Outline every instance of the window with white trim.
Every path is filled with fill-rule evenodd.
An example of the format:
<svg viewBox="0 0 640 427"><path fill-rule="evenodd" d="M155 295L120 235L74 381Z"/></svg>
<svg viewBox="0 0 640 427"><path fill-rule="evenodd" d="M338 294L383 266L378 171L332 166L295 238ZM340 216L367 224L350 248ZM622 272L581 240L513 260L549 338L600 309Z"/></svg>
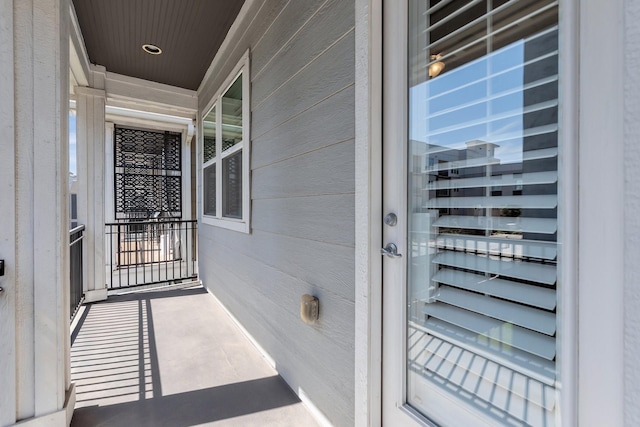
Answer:
<svg viewBox="0 0 640 427"><path fill-rule="evenodd" d="M202 219L204 223L249 233L250 198L249 191L249 141L249 61L247 52L220 90L213 98L207 111L202 120Z"/></svg>

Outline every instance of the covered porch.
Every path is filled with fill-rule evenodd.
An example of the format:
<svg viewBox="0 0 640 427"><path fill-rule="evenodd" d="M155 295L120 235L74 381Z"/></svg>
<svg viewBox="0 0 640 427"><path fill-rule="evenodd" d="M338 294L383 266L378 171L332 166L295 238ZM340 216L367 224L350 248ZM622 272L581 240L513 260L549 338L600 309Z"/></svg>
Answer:
<svg viewBox="0 0 640 427"><path fill-rule="evenodd" d="M275 370L273 365L247 338L218 301L200 285L182 288L170 287L149 291L140 291L111 296L107 301L85 305L78 314L72 326L71 377L76 386L76 404L71 426L139 426L242 425L313 426L318 425L311 413Z"/></svg>

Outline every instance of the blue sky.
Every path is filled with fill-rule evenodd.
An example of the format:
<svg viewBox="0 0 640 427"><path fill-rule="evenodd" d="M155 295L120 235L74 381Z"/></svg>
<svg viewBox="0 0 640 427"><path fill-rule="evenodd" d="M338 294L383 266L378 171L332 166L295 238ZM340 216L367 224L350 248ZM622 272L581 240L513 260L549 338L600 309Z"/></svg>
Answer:
<svg viewBox="0 0 640 427"><path fill-rule="evenodd" d="M69 119L69 169L72 174L77 174L76 149L76 117L75 110L70 110Z"/></svg>

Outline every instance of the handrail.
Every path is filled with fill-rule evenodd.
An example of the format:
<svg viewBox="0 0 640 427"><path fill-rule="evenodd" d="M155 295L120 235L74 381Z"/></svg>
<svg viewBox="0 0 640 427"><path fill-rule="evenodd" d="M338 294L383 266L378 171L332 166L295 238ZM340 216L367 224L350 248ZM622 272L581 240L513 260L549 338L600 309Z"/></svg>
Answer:
<svg viewBox="0 0 640 427"><path fill-rule="evenodd" d="M70 235L71 235L80 231L84 231L85 229L85 225L83 224L74 228L69 231Z"/></svg>
<svg viewBox="0 0 640 427"><path fill-rule="evenodd" d="M129 219L125 221L106 223L105 222L105 226L116 226L139 225L149 225L168 224L172 224L197 223L197 220L191 220L169 219L155 219L149 220L139 221L135 219Z"/></svg>

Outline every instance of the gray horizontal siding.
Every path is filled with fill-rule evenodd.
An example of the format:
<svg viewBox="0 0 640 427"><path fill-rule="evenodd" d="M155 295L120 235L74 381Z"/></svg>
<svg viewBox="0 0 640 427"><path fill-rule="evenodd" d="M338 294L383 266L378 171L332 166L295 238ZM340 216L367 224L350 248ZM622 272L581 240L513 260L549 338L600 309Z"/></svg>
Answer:
<svg viewBox="0 0 640 427"><path fill-rule="evenodd" d="M245 234L203 224L199 228L199 267L202 281L226 306L276 362L277 369L295 391L302 390L335 426L348 426L354 423L354 231L355 227L354 146L354 5L352 1L338 0L277 1L267 0L256 8L229 42L228 57L221 58L198 94L201 111L248 47L251 53L251 164L252 232ZM300 296L306 293L316 295L320 301L320 319L316 325L306 325L299 318Z"/></svg>
<svg viewBox="0 0 640 427"><path fill-rule="evenodd" d="M353 32L349 32L346 36L319 57L314 60L313 67L308 67L297 74L284 86L272 93L270 97L253 109L252 131L254 132L254 137L259 138L267 132L294 118L291 113L302 114L307 112L312 107L322 104L328 98L353 84L353 70L344 69L343 63L352 60L354 49L354 41ZM267 76L253 80L252 87L259 87L264 84ZM351 106L353 102L337 105L334 99L328 103L345 112L341 106L346 107Z"/></svg>
<svg viewBox="0 0 640 427"><path fill-rule="evenodd" d="M253 202L254 217L252 225L255 229L283 235L346 246L354 247L354 233L353 229L355 200L352 194L346 195L324 195L293 198L257 200Z"/></svg>
<svg viewBox="0 0 640 427"><path fill-rule="evenodd" d="M333 45L337 41L341 39L350 29L354 28L354 16L355 10L353 2L341 0L327 0L310 21L298 23L305 25L296 34L272 59L264 68L252 74L252 80L264 79L264 84L256 85L252 90L252 105L257 106L269 96L288 81L291 77L310 64ZM256 49L270 49L263 42ZM295 26L295 21L288 24Z"/></svg>
<svg viewBox="0 0 640 427"><path fill-rule="evenodd" d="M352 139L355 133L353 120L344 120L345 116L353 115L354 107L354 86L351 85L283 123L260 136L256 136L252 142L252 168L256 169L283 159L319 149L335 143ZM265 121L270 118L268 110L264 110ZM254 112L254 122L259 122L258 112Z"/></svg>
<svg viewBox="0 0 640 427"><path fill-rule="evenodd" d="M252 258L251 264L261 264L267 267L279 269L286 274L299 279L325 291L334 293L340 297L349 300L354 296L353 279L355 273L352 258L354 248L347 246L340 246L318 241L297 238L260 231L254 229L250 239L237 238L236 233L220 232L213 235L215 231L212 227L204 226L200 234L201 238L206 238L219 245L231 253L245 255Z"/></svg>
<svg viewBox="0 0 640 427"><path fill-rule="evenodd" d="M354 140L349 140L277 162L253 171L254 182L252 188L252 199L257 200L275 198L301 197L310 195L333 194L354 194L354 165L352 155L354 151ZM306 173L300 174L300 170Z"/></svg>
<svg viewBox="0 0 640 427"><path fill-rule="evenodd" d="M265 296L255 284L247 282L237 275L238 269L232 270L222 263L216 266L212 265L205 267L205 273L209 278L209 284L216 295L270 355L274 358L278 372L285 378L294 391L302 389L335 425L352 426L353 399L350 395L353 389L353 343L346 347L336 346L335 341L317 332L323 326L309 327L300 322L298 315L283 309L282 302ZM324 303L321 307L323 317L328 315ZM345 307L347 312L353 312L353 308ZM265 287L265 280L260 279L260 283ZM333 350L329 352L325 351L326 347ZM287 333L282 333L285 325Z"/></svg>

